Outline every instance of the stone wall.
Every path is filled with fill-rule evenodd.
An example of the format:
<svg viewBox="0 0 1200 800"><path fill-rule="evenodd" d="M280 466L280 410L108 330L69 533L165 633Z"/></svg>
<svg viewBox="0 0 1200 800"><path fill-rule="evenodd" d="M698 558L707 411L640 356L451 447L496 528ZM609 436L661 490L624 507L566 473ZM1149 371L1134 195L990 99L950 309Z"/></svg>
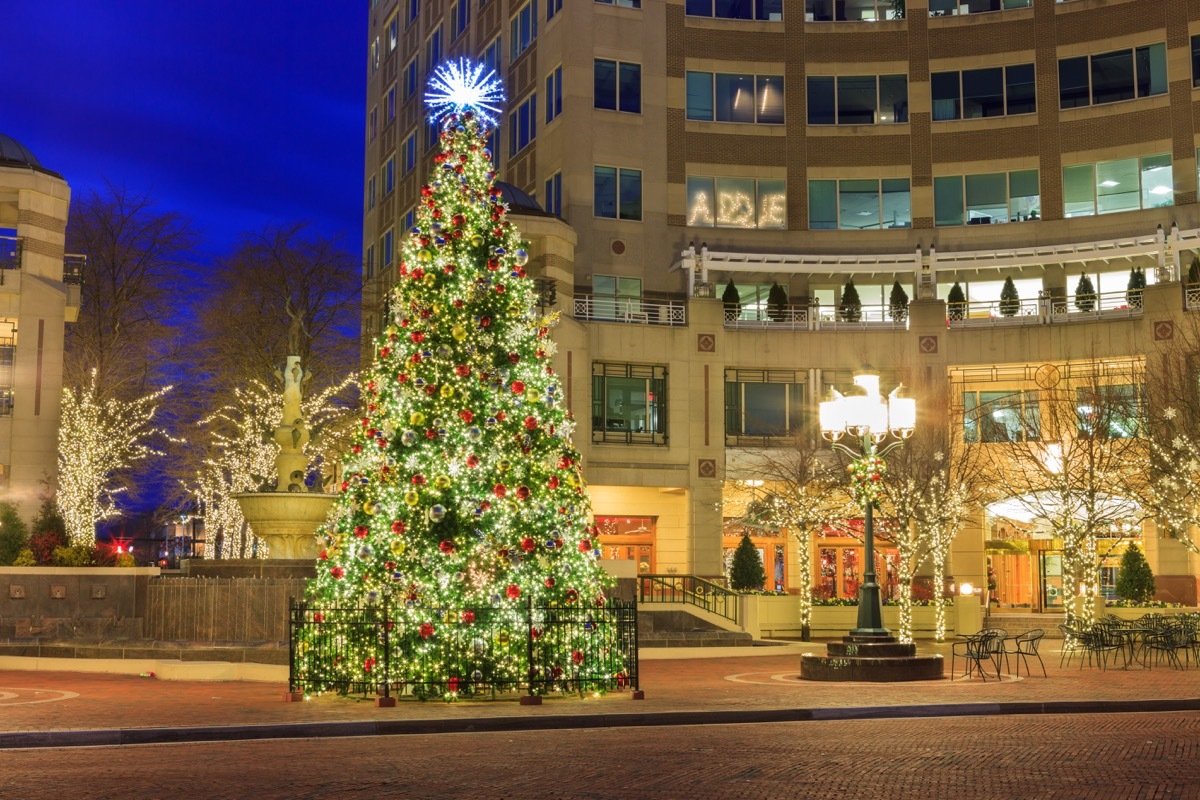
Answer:
<svg viewBox="0 0 1200 800"><path fill-rule="evenodd" d="M149 584L160 572L158 568L90 568L0 567L0 638L93 639L139 639L143 637L143 625Z"/></svg>
<svg viewBox="0 0 1200 800"><path fill-rule="evenodd" d="M145 626L146 637L158 641L245 643L284 643L288 641L289 599L303 596L306 581L300 579L252 578L163 577L155 580L149 585Z"/></svg>

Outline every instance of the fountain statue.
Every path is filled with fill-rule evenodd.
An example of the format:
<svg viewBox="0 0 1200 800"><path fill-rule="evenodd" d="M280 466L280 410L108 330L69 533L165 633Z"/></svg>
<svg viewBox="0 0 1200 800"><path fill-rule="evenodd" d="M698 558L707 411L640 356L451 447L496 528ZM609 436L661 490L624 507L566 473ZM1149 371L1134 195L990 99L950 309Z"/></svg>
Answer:
<svg viewBox="0 0 1200 800"><path fill-rule="evenodd" d="M276 477L275 490L234 494L254 534L267 543L269 559L315 560L319 551L315 530L325 519L335 495L318 491L309 491L305 481L310 459L304 449L310 440L310 432L305 422L302 410L302 390L310 375L303 369L299 355L288 355L284 371L276 370L276 378L283 382L283 422L274 430L274 440L281 447L275 461ZM289 352L299 352L303 325L301 315L293 311L289 300L286 309L293 322L289 331Z"/></svg>

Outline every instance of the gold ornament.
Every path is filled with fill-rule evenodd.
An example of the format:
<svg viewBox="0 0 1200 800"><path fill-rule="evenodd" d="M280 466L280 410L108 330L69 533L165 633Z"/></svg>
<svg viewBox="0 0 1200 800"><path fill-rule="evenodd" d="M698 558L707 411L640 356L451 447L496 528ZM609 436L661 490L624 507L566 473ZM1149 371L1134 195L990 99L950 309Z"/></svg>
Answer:
<svg viewBox="0 0 1200 800"><path fill-rule="evenodd" d="M445 475L440 475L435 478L434 483L437 488L444 490L450 487L452 484L450 477Z"/></svg>
<svg viewBox="0 0 1200 800"><path fill-rule="evenodd" d="M451 333L453 338L457 341L463 341L467 336L467 332L464 326L460 324L457 324L452 327Z"/></svg>
<svg viewBox="0 0 1200 800"><path fill-rule="evenodd" d="M374 515L378 506L374 502L368 501L363 504L363 511L368 515Z"/></svg>
<svg viewBox="0 0 1200 800"><path fill-rule="evenodd" d="M428 249L423 248L417 252L417 260L424 263L432 262L433 257L433 253Z"/></svg>
<svg viewBox="0 0 1200 800"><path fill-rule="evenodd" d="M414 490L410 490L404 495L405 502L410 506L416 506L420 499L419 493Z"/></svg>
<svg viewBox="0 0 1200 800"><path fill-rule="evenodd" d="M425 420L425 416L422 412L418 411L412 413L410 417L410 424L417 426L422 425Z"/></svg>
<svg viewBox="0 0 1200 800"><path fill-rule="evenodd" d="M472 246L477 248L482 246L484 243L484 237L480 234L476 234L472 236L471 241Z"/></svg>
<svg viewBox="0 0 1200 800"><path fill-rule="evenodd" d="M454 390L452 386L445 384L440 389L440 394L442 398L449 398L453 396Z"/></svg>
<svg viewBox="0 0 1200 800"><path fill-rule="evenodd" d="M400 538L396 538L391 541L389 547L390 550L393 555L398 556L404 552L406 548L406 542Z"/></svg>

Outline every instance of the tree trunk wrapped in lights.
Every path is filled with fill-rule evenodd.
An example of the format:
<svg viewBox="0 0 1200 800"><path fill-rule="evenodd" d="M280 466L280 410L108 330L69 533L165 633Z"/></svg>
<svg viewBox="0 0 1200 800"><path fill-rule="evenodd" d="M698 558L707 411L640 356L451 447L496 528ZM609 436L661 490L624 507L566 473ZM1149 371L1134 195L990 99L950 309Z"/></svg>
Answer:
<svg viewBox="0 0 1200 800"><path fill-rule="evenodd" d="M64 388L59 436L57 501L72 545L90 545L95 543L96 523L120 515L113 499L126 489L115 485L117 474L142 460L162 454L149 442L163 433L151 426L159 401L172 387L168 387L132 400L99 399L97 375L93 372L89 383L81 389Z"/></svg>
<svg viewBox="0 0 1200 800"><path fill-rule="evenodd" d="M390 668L368 651L377 634L329 624L305 628L297 645L298 678L308 691L321 691L349 681L418 687L426 694L458 694L527 678L552 687L560 677L578 687L605 686L624 663L624 653L586 646L596 626L581 625L547 643L538 608L595 613L611 583L597 562L599 551L562 381L550 365L556 348L548 332L558 316L538 317L533 282L525 270L529 255L500 195L486 143L490 125L487 90L499 87L479 80L479 71L453 62L438 70L432 86L448 99L432 180L422 188L415 228L401 246L397 285L389 292L386 329L376 341L374 365L362 376L362 420L344 460L340 493L324 531L325 542L308 595L315 607L371 606L386 609L391 648ZM521 667L531 642L556 648L550 665ZM321 645L329 635L344 646L332 650ZM452 99L475 92L469 103Z"/></svg>

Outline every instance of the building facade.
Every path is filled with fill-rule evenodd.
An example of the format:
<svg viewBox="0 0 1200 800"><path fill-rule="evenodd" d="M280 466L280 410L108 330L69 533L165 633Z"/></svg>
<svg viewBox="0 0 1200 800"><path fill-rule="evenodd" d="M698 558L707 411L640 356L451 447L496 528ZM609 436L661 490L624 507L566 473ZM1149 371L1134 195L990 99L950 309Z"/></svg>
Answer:
<svg viewBox="0 0 1200 800"><path fill-rule="evenodd" d="M488 63L506 81L506 108L490 146L531 248L545 303L560 310L558 370L564 375L606 557L633 559L641 572L720 576L739 529L731 524L739 486L759 480L754 460L812 431L817 403L864 364L916 386L922 425L938 426L981 448L1031 439L1025 415L1076 379L1113 387L1136 386L1161 358L1189 354L1200 271L1188 275L1200 238L1197 174L1200 116L1200 0L370 0L364 176L364 356L383 323L382 298L395 279L399 241L411 226L421 185L431 170L436 133L425 121L420 98L433 65L460 55ZM1001 601L1019 607L1052 608L1070 594L1045 528L1002 505L977 507L952 548L952 572L959 581L993 582ZM1200 561L1182 545L1146 524L1137 531L1166 599L1195 604ZM863 569L858 541L830 535L817 545L814 583L827 596L852 596ZM792 589L800 560L785 533L758 532L770 588ZM1144 294L1128 294L1132 273L1146 276ZM892 303L897 283L912 305Z"/></svg>
<svg viewBox="0 0 1200 800"><path fill-rule="evenodd" d="M64 256L65 233L71 189L62 177L44 167L30 151L14 140L0 133L0 499L16 502L26 518L33 516L57 473L57 449L63 381L62 370L65 323L78 319L82 260Z"/></svg>

